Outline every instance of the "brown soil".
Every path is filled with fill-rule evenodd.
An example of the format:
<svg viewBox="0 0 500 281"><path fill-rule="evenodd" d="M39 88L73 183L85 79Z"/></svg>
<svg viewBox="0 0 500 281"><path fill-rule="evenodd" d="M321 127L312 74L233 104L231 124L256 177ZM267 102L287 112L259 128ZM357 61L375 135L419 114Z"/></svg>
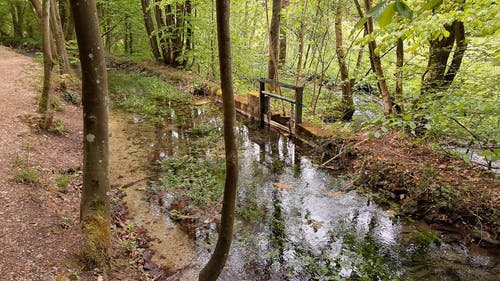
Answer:
<svg viewBox="0 0 500 281"><path fill-rule="evenodd" d="M82 129L81 112L78 107L66 105L64 112L54 114L54 120L62 120L69 131L65 136L33 130L33 125L25 122L27 116L36 116L37 100L41 69L31 58L16 53L0 45L0 98L1 102L0 111L0 226L0 275L2 280L55 280L58 275L70 275L68 264L74 257L75 251L81 243L78 220L80 180L74 176L66 189L58 188L55 182L56 177L66 171L70 174L81 166L81 140ZM14 174L29 170L35 170L38 176L31 182L14 181Z"/></svg>

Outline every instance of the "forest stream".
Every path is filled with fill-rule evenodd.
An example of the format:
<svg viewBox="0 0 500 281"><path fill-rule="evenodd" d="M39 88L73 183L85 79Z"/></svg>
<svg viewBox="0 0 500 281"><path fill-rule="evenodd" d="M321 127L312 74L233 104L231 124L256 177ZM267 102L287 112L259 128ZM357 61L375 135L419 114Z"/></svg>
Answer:
<svg viewBox="0 0 500 281"><path fill-rule="evenodd" d="M239 216L235 226L235 234L229 259L219 280L456 280L498 280L500 265L497 255L479 247L467 246L459 239L443 240L424 223L405 221L378 207L375 203L354 191L342 176L334 176L314 164L310 157L310 147L299 144L271 129L259 129L247 120L240 120L238 129L240 145L240 163L239 186L237 203ZM169 217L168 210L175 195L165 192L160 200L147 200L149 178L156 175L151 170L151 162L182 154L182 146L189 145L190 138L183 130L208 122L222 127L221 119L204 115L210 105L199 102L184 109L171 108L172 112L188 112L194 121L187 125L158 128L137 116L113 111L110 118L111 142L111 178L114 185L121 186L133 183L125 189L125 200L129 217L139 226L145 228L150 238L151 262L165 269L171 280L196 280L198 272L208 259L216 240L216 221L208 220L194 230L194 239Z"/></svg>

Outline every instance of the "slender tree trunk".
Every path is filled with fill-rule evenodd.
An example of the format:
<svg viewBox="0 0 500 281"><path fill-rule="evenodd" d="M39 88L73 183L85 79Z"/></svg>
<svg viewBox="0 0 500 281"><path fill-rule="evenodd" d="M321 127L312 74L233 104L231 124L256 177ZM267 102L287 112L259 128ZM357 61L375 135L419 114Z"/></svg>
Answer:
<svg viewBox="0 0 500 281"><path fill-rule="evenodd" d="M50 8L51 0L43 0L41 17L40 19L41 25L40 23L43 40L43 50L44 72L43 88L41 97L39 101L38 107L38 111L43 114L45 119L47 119L47 114L49 110L49 101L51 94L53 86L52 84L53 78L52 79L53 74L52 70L54 65L50 47L50 42L51 36L50 31ZM44 127L48 128L48 124L45 124Z"/></svg>
<svg viewBox="0 0 500 281"><path fill-rule="evenodd" d="M280 12L281 14L281 0L272 0L272 12L271 23L269 33L269 51L268 74L268 79L276 79L278 72L278 65L279 43L280 21L281 17Z"/></svg>
<svg viewBox="0 0 500 281"><path fill-rule="evenodd" d="M83 234L85 239L84 254L88 266L97 267L108 267L110 254L110 207L107 193L109 189L108 164L108 88L107 75L95 0L71 0L71 7L75 22L75 26L82 68L82 96L84 129L83 162L83 185L80 214Z"/></svg>
<svg viewBox="0 0 500 281"><path fill-rule="evenodd" d="M165 21L162 15L162 11L159 5L160 2L161 4L161 0L155 0L155 17L157 29L157 33L159 38L160 44L160 48L164 63L164 64L169 65L171 60L171 55L169 51L169 40L167 39L166 32L166 28Z"/></svg>
<svg viewBox="0 0 500 281"><path fill-rule="evenodd" d="M186 27L186 38L185 40L186 50L192 50L193 48L193 36L194 32L193 30L191 21L193 16L193 9L192 5L191 0L186 0L185 5L185 9L184 24Z"/></svg>
<svg viewBox="0 0 500 281"><path fill-rule="evenodd" d="M342 101L339 109L341 114L340 118L345 121L351 120L355 110L354 105L352 94L352 88L351 81L349 77L349 72L345 58L345 53L343 45L342 24L342 20L343 14L342 9L344 6L343 0L340 0L337 4L335 23L336 47L336 51L341 77Z"/></svg>
<svg viewBox="0 0 500 281"><path fill-rule="evenodd" d="M217 0L216 11L217 9L217 21L221 83L223 98L224 120L224 135L226 159L226 172L224 193L221 222L217 244L213 254L208 262L199 274L199 281L213 281L217 279L221 272L228 257L233 235L234 213L237 190L238 172L238 155L237 142L235 134L236 115L232 79L232 71L231 67L232 63L229 26L230 6L229 0Z"/></svg>
<svg viewBox="0 0 500 281"><path fill-rule="evenodd" d="M299 57L297 65L296 83L294 84L299 85L300 80L301 76L302 64L304 49L304 41L306 24L305 19L306 21L306 15L308 4L308 0L305 0L304 7L301 19L299 35L299 49L298 53Z"/></svg>
<svg viewBox="0 0 500 281"><path fill-rule="evenodd" d="M168 45L168 65L172 66L176 66L175 47L174 39L175 25L175 14L174 12L171 4L167 4L165 8L165 13L166 29L165 34L168 34L169 38L167 39Z"/></svg>
<svg viewBox="0 0 500 281"><path fill-rule="evenodd" d="M176 8L174 16L175 18L174 24L172 26L172 37L173 57L172 66L176 67L185 63L180 60L182 54L183 48L183 29L184 21L182 17L182 12L183 8L182 4L178 3L175 8Z"/></svg>
<svg viewBox="0 0 500 281"><path fill-rule="evenodd" d="M391 99L383 69L381 64L381 60L380 56L376 52L376 48L377 48L375 40L373 40L368 43L369 49L371 62L377 77L378 85L379 90L382 96L384 105L384 113L387 115L392 114L393 111L392 106L392 99ZM373 18L369 17L365 26L367 29L367 35L370 35L373 31ZM371 8L371 0L364 0L366 9L368 12Z"/></svg>
<svg viewBox="0 0 500 281"><path fill-rule="evenodd" d="M158 44L158 40L156 35L154 32L154 26L152 18L150 8L149 10L150 5L150 1L148 0L141 0L142 9L144 22L145 22L145 26L146 30L150 43L151 50L154 58L157 61L161 61L162 58L159 49Z"/></svg>
<svg viewBox="0 0 500 281"><path fill-rule="evenodd" d="M396 113L400 113L403 112L403 75L404 53L404 43L402 39L403 38L398 38L397 42L396 51L396 71L395 75L396 79L395 92L395 107Z"/></svg>
<svg viewBox="0 0 500 281"><path fill-rule="evenodd" d="M286 20L283 14L280 15L281 19L280 27L279 52L279 64L283 66L286 62L287 48L287 34L285 24L286 26ZM281 10L285 9L289 4L289 0L282 0Z"/></svg>
<svg viewBox="0 0 500 281"><path fill-rule="evenodd" d="M58 52L58 61L60 69L61 74L69 73L70 69L68 57L66 47L63 30L62 26L59 12L56 0L51 0L51 9L50 13L51 13L50 17L51 19L54 32L53 32L56 43L56 47Z"/></svg>

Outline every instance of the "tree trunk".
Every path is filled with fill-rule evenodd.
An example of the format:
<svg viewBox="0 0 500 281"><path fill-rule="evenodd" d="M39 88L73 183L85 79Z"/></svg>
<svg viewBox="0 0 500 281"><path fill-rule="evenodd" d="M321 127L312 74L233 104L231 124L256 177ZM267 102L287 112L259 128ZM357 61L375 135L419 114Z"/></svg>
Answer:
<svg viewBox="0 0 500 281"><path fill-rule="evenodd" d="M233 235L233 231L235 203L237 191L238 171L238 160L237 139L235 135L236 115L232 79L231 60L230 31L229 27L230 5L229 0L217 0L216 4L219 51L219 56L224 115L224 135L226 159L226 172L224 193L221 222L217 244L213 254L208 262L199 274L199 281L213 281L217 279L221 272L228 257Z"/></svg>
<svg viewBox="0 0 500 281"><path fill-rule="evenodd" d="M347 64L345 58L345 52L343 47L342 24L342 18L343 16L342 9L344 6L341 0L337 4L335 23L336 47L336 51L341 77L342 101L339 109L341 116L339 116L342 120L347 121L351 120L355 110L354 105L352 94L352 87L351 82L349 78L349 72Z"/></svg>
<svg viewBox="0 0 500 281"><path fill-rule="evenodd" d="M403 76L404 54L404 43L402 38L398 38L397 42L396 51L396 71L395 75L396 79L395 92L395 107L396 113L400 113L403 112Z"/></svg>
<svg viewBox="0 0 500 281"><path fill-rule="evenodd" d="M30 2L36 13L38 22L39 22L41 32L43 33L43 25L42 21L43 15L42 6L39 1L40 0L30 0ZM55 39L54 41L51 35L49 38L49 42L51 57L58 56L57 47L56 49ZM49 20L49 28L50 26L50 18Z"/></svg>
<svg viewBox="0 0 500 281"><path fill-rule="evenodd" d="M171 27L172 33L172 41L173 55L172 66L176 67L184 64L179 60L182 54L183 48L183 37L184 21L182 17L182 13L183 7L179 2L176 6L175 14L171 15L175 17L174 23Z"/></svg>
<svg viewBox="0 0 500 281"><path fill-rule="evenodd" d="M428 65L426 70L422 78L422 93L431 93L447 90L451 85L461 65L465 51L467 47L463 22L456 20L451 25L445 25L445 29L450 33L449 37L445 37L431 41L430 45ZM447 70L449 58L452 52L453 47L456 42L456 45L450 65Z"/></svg>
<svg viewBox="0 0 500 281"><path fill-rule="evenodd" d="M161 61L162 58L159 49L158 44L158 40L156 34L154 34L154 26L151 14L151 11L149 10L150 4L149 0L141 0L142 7L143 17L145 24L146 31L150 42L150 45L153 56L156 61Z"/></svg>
<svg viewBox="0 0 500 281"><path fill-rule="evenodd" d="M43 88L41 97L39 101L38 107L38 111L43 114L45 119L47 119L47 113L49 110L49 100L51 95L52 89L52 85L53 75L52 70L54 65L50 47L51 43L50 42L51 36L50 31L50 8L51 0L43 0L43 5L42 5L40 22L41 30L43 38L43 50L44 72ZM46 123L43 127L48 127Z"/></svg>
<svg viewBox="0 0 500 281"><path fill-rule="evenodd" d="M300 80L301 76L302 64L304 50L304 46L305 28L306 27L305 22L305 17L307 10L308 4L308 0L305 0L304 7L301 19L299 34L299 49L298 54L299 56L297 66L296 83L294 84L299 85Z"/></svg>
<svg viewBox="0 0 500 281"><path fill-rule="evenodd" d="M59 12L61 20L62 27L64 32L64 36L65 40L73 40L74 38L74 26L73 19L69 6L69 0L60 0L59 3Z"/></svg>
<svg viewBox="0 0 500 281"><path fill-rule="evenodd" d="M67 52L66 47L63 30L59 13L56 0L51 0L51 8L50 15L54 32L53 32L56 43L56 46L58 54L58 61L60 69L61 74L69 73L70 69Z"/></svg>
<svg viewBox="0 0 500 281"><path fill-rule="evenodd" d="M169 44L169 40L167 39L166 32L165 28L166 30L165 20L162 14L162 11L159 5L161 2L161 0L155 0L155 17L157 29L157 33L159 37L161 54L162 54L164 64L169 65L171 60L171 55L169 51L170 49Z"/></svg>
<svg viewBox="0 0 500 281"><path fill-rule="evenodd" d="M381 59L379 55L375 51L377 47L375 40L371 40L368 44L370 55L371 62L377 77L378 87L383 99L384 109L384 113L387 115L392 114L393 110L392 109L392 102L386 81L381 63ZM365 26L367 30L367 35L370 35L373 31L373 17L369 17ZM366 10L369 11L371 8L371 0L364 0Z"/></svg>
<svg viewBox="0 0 500 281"><path fill-rule="evenodd" d="M281 19L280 27L279 56L279 64L283 66L286 62L287 46L287 34L285 26L285 17L282 15L280 15ZM285 9L289 4L289 0L282 0L281 10Z"/></svg>
<svg viewBox="0 0 500 281"><path fill-rule="evenodd" d="M26 5L25 1L11 1L13 0L9 1L9 11L11 15L13 34L15 38L23 38L24 28L24 15L25 13Z"/></svg>
<svg viewBox="0 0 500 281"><path fill-rule="evenodd" d="M279 43L280 24L281 14L280 16L281 8L281 0L273 0L272 5L272 15L270 28L269 33L269 51L268 74L268 79L277 79L278 73L278 65Z"/></svg>
<svg viewBox="0 0 500 281"><path fill-rule="evenodd" d="M108 90L107 75L95 0L71 0L71 7L74 18L82 69L82 96L84 129L83 162L83 187L81 201L80 217L82 225L82 229L85 240L84 253L87 265L92 268L97 267L105 267L109 264L110 252L110 207L107 193L109 189L108 164Z"/></svg>

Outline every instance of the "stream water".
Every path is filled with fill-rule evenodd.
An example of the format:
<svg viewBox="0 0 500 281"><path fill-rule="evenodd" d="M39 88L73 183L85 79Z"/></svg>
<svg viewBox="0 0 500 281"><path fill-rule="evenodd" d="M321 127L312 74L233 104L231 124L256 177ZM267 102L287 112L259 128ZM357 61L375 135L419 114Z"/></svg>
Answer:
<svg viewBox="0 0 500 281"><path fill-rule="evenodd" d="M426 224L403 222L368 199L350 189L350 183L315 166L309 156L309 148L302 146L272 130L261 130L244 120L238 127L240 146L240 167L238 197L238 213L233 244L227 264L219 280L465 280L497 280L500 275L499 253L476 247L468 247L459 238L454 242L444 242L439 239L439 233L432 234ZM130 213L138 225L144 225L155 242L153 251L157 253L154 262L176 272L176 280L195 280L196 274L208 259L216 240L216 225L211 221L196 230L196 241L186 241L187 236L178 233L179 229L166 215L158 211L158 206L145 201L141 196L145 191L144 185L136 185L126 192L126 203L134 206ZM146 126L139 118L133 122L122 122L133 136L129 137L138 150L149 151L149 160L176 156L179 146L185 145L188 140L181 130L174 126L159 134L142 134L140 127ZM190 126L205 122L215 122L220 124L220 120L205 120L201 107L192 107L193 122ZM172 268L172 258L180 261ZM168 198L161 207L168 209ZM168 236L173 231L177 234ZM175 252L180 247L183 251ZM138 140L140 134L144 139Z"/></svg>

